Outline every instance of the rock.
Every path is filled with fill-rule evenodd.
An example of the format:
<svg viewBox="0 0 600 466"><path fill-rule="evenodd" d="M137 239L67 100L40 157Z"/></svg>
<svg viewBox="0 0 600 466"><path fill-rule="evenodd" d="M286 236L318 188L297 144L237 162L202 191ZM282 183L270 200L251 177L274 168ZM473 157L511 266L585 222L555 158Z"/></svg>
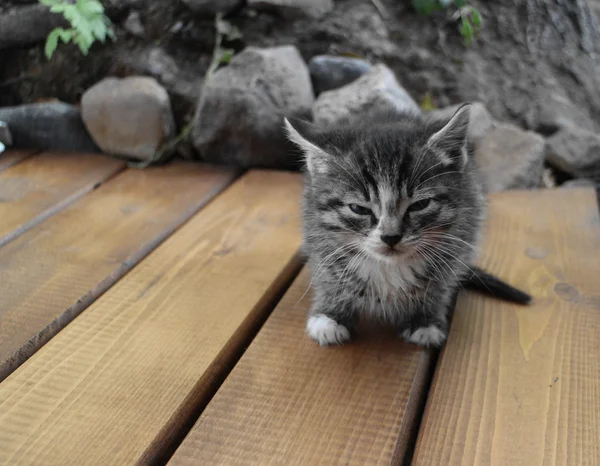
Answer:
<svg viewBox="0 0 600 466"><path fill-rule="evenodd" d="M475 142L474 147L475 162L482 175L483 180L488 192L492 192L513 189L539 188L542 183L545 142L543 137L531 131L525 131L518 127L511 124L497 123L494 129Z"/></svg>
<svg viewBox="0 0 600 466"><path fill-rule="evenodd" d="M318 95L326 91L337 89L351 83L365 74L371 71L372 67L370 63L365 60L354 58L339 56L320 55L312 58L309 63L309 70L315 92Z"/></svg>
<svg viewBox="0 0 600 466"><path fill-rule="evenodd" d="M134 10L129 13L123 25L124 29L132 35L139 38L143 38L145 35L145 30L143 25L141 21L140 13Z"/></svg>
<svg viewBox="0 0 600 466"><path fill-rule="evenodd" d="M373 66L373 70L352 83L339 89L325 92L320 95L313 106L314 122L320 125L334 125L347 123L357 118L365 118L369 113L390 111L419 113L420 109L411 97L399 84L392 71L383 64Z"/></svg>
<svg viewBox="0 0 600 466"><path fill-rule="evenodd" d="M247 4L249 7L262 10L274 11L284 17L290 19L303 18L319 18L332 10L334 6L333 0L248 0Z"/></svg>
<svg viewBox="0 0 600 466"><path fill-rule="evenodd" d="M258 48L250 46L232 59L229 65L220 69L207 79L195 114L192 135L193 144L205 160L213 163L230 164L246 167L295 168L297 161L290 155L294 150L283 133L283 116L309 116L314 97L308 69L295 46L283 46L271 48Z"/></svg>
<svg viewBox="0 0 600 466"><path fill-rule="evenodd" d="M151 46L137 51L133 54L126 51L117 55L113 60L114 66L112 74L121 76L144 75L154 77L167 91L171 102L171 106L177 126L181 128L192 119L204 80L197 77L203 73L205 66L192 60L183 60L178 56L179 62L162 47L158 46Z"/></svg>
<svg viewBox="0 0 600 466"><path fill-rule="evenodd" d="M574 179L567 181L559 186L562 188L572 189L577 188L598 188L598 183L590 179L581 178L579 179Z"/></svg>
<svg viewBox="0 0 600 466"><path fill-rule="evenodd" d="M576 127L589 130L594 130L594 124L593 119L580 108L574 104L567 98L558 94L549 94L538 103L538 109L536 125L533 129L542 134L547 135L553 134L561 128L570 127Z"/></svg>
<svg viewBox="0 0 600 466"><path fill-rule="evenodd" d="M0 50L5 48L23 46L29 45L44 41L50 32L57 27L63 27L68 25L62 15L58 14L52 13L47 6L39 5L29 5L18 7L0 15Z"/></svg>
<svg viewBox="0 0 600 466"><path fill-rule="evenodd" d="M93 139L105 153L145 160L151 159L161 144L174 135L175 126L167 92L154 78L137 76L123 79L113 78L105 78L87 90L82 97L82 114L83 120Z"/></svg>
<svg viewBox="0 0 600 466"><path fill-rule="evenodd" d="M218 13L227 13L231 11L242 4L242 0L182 0L193 12L204 15L215 15Z"/></svg>
<svg viewBox="0 0 600 466"><path fill-rule="evenodd" d="M479 102L472 102L470 110L470 120L468 134L469 141L473 143L495 128L495 123L492 117L483 103ZM434 119L439 119L443 120L451 118L462 104L459 104L448 107L428 112L428 116Z"/></svg>
<svg viewBox="0 0 600 466"><path fill-rule="evenodd" d="M586 130L573 127L564 127L553 135L546 139L548 148L546 156L548 163L572 176L583 178L590 178L600 183L600 136Z"/></svg>
<svg viewBox="0 0 600 466"><path fill-rule="evenodd" d="M9 128L6 122L2 121L0 121L0 143L1 143L6 146L10 146L14 143L13 142L12 136Z"/></svg>
<svg viewBox="0 0 600 466"><path fill-rule="evenodd" d="M83 152L99 152L98 147L94 144L81 120L80 111L77 107L60 102L44 103L30 104L13 107L0 107L0 120L6 122L10 128L13 140L13 146L17 149L33 149Z"/></svg>

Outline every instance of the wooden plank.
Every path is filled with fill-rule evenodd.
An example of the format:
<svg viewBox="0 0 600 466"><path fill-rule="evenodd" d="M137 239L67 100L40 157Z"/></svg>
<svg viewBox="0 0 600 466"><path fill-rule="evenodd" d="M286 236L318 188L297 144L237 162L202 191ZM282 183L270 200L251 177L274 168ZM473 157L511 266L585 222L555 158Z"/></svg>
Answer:
<svg viewBox="0 0 600 466"><path fill-rule="evenodd" d="M304 334L306 315L310 300L310 292L300 301L309 284L309 275L305 269L270 317L246 352L203 413L191 432L171 460L171 465L292 464L396 464L405 458L429 377L431 353L400 341L396 334L388 329L370 328L353 343L337 348L320 348Z"/></svg>
<svg viewBox="0 0 600 466"><path fill-rule="evenodd" d="M129 170L119 175L89 195L0 249L0 371L0 381L54 335L212 198L232 180L233 174L229 171L204 167L188 163L139 170Z"/></svg>
<svg viewBox="0 0 600 466"><path fill-rule="evenodd" d="M32 150L10 150L0 154L0 172L1 172L17 164L23 160L33 155L36 152Z"/></svg>
<svg viewBox="0 0 600 466"><path fill-rule="evenodd" d="M0 246L4 245L35 225L64 208L91 191L103 182L125 168L124 163L104 156L88 154L46 153L36 156L30 157L0 173L0 240Z"/></svg>
<svg viewBox="0 0 600 466"><path fill-rule="evenodd" d="M193 421L195 412L207 399L268 312L271 304L299 267L297 252L300 244L299 207L301 180L297 174L254 172L243 177L166 241L0 385L0 464L110 465L148 464L169 449L186 424Z"/></svg>
<svg viewBox="0 0 600 466"><path fill-rule="evenodd" d="M457 305L448 342L437 368L416 451L415 465L560 464L569 465L600 464L600 259L600 222L594 190L559 190L501 193L492 197L489 229L481 262L488 269L531 292L536 300L531 307L522 307L471 295L461 297Z"/></svg>

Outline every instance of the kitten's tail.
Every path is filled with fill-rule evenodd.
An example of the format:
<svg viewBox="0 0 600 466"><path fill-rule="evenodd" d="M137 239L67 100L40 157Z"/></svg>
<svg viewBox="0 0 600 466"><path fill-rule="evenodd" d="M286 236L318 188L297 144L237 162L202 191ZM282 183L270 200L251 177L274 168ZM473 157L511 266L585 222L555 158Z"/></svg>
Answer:
<svg viewBox="0 0 600 466"><path fill-rule="evenodd" d="M520 304L529 304L533 298L530 295L504 282L498 278L483 270L477 267L472 266L470 274L462 281L462 285L467 288L486 293L496 298L501 299Z"/></svg>

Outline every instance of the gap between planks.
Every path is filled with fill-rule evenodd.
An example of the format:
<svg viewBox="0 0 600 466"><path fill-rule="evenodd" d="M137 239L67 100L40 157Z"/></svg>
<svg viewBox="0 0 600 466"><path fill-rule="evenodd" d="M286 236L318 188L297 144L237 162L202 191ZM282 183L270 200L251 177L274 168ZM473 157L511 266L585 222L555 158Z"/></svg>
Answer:
<svg viewBox="0 0 600 466"><path fill-rule="evenodd" d="M80 200L20 236L0 249L0 369L0 381L7 376L190 218L233 181L236 175L233 171L187 163L173 163L162 167L153 167L142 170L126 170Z"/></svg>
<svg viewBox="0 0 600 466"><path fill-rule="evenodd" d="M434 352L404 343L388 328L364 326L356 340L341 347L321 348L304 333L311 292L304 294L311 281L306 267L293 284L208 405L191 431L168 463L174 466L203 464L218 465L242 464L249 465L284 464L400 464L409 457L432 368Z"/></svg>
<svg viewBox="0 0 600 466"><path fill-rule="evenodd" d="M250 172L210 203L0 384L0 464L129 464L155 461L171 449L200 407L204 405L266 315L299 266L301 176L285 173Z"/></svg>
<svg viewBox="0 0 600 466"><path fill-rule="evenodd" d="M0 172L1 172L13 166L29 157L30 157L39 152L40 151L26 150L10 150L0 154Z"/></svg>
<svg viewBox="0 0 600 466"><path fill-rule="evenodd" d="M101 155L48 152L28 157L1 172L0 180L0 217L3 221L0 225L0 248L22 234L80 199L126 168L124 163Z"/></svg>
<svg viewBox="0 0 600 466"><path fill-rule="evenodd" d="M520 306L475 295L461 295L455 311L448 341L437 366L416 449L414 465L561 464L600 464L600 300L600 261L600 219L596 193L591 189L559 189L554 190L506 192L491 196L490 217L481 263L490 271L530 292L535 299L531 306Z"/></svg>

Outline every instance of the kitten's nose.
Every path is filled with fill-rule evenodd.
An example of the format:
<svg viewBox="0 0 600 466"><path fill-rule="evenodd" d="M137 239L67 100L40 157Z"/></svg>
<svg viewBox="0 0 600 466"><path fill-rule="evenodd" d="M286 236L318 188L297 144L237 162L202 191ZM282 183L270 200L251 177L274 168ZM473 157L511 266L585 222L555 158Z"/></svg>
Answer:
<svg viewBox="0 0 600 466"><path fill-rule="evenodd" d="M401 239L401 235L383 235L379 238L390 247L394 247Z"/></svg>

